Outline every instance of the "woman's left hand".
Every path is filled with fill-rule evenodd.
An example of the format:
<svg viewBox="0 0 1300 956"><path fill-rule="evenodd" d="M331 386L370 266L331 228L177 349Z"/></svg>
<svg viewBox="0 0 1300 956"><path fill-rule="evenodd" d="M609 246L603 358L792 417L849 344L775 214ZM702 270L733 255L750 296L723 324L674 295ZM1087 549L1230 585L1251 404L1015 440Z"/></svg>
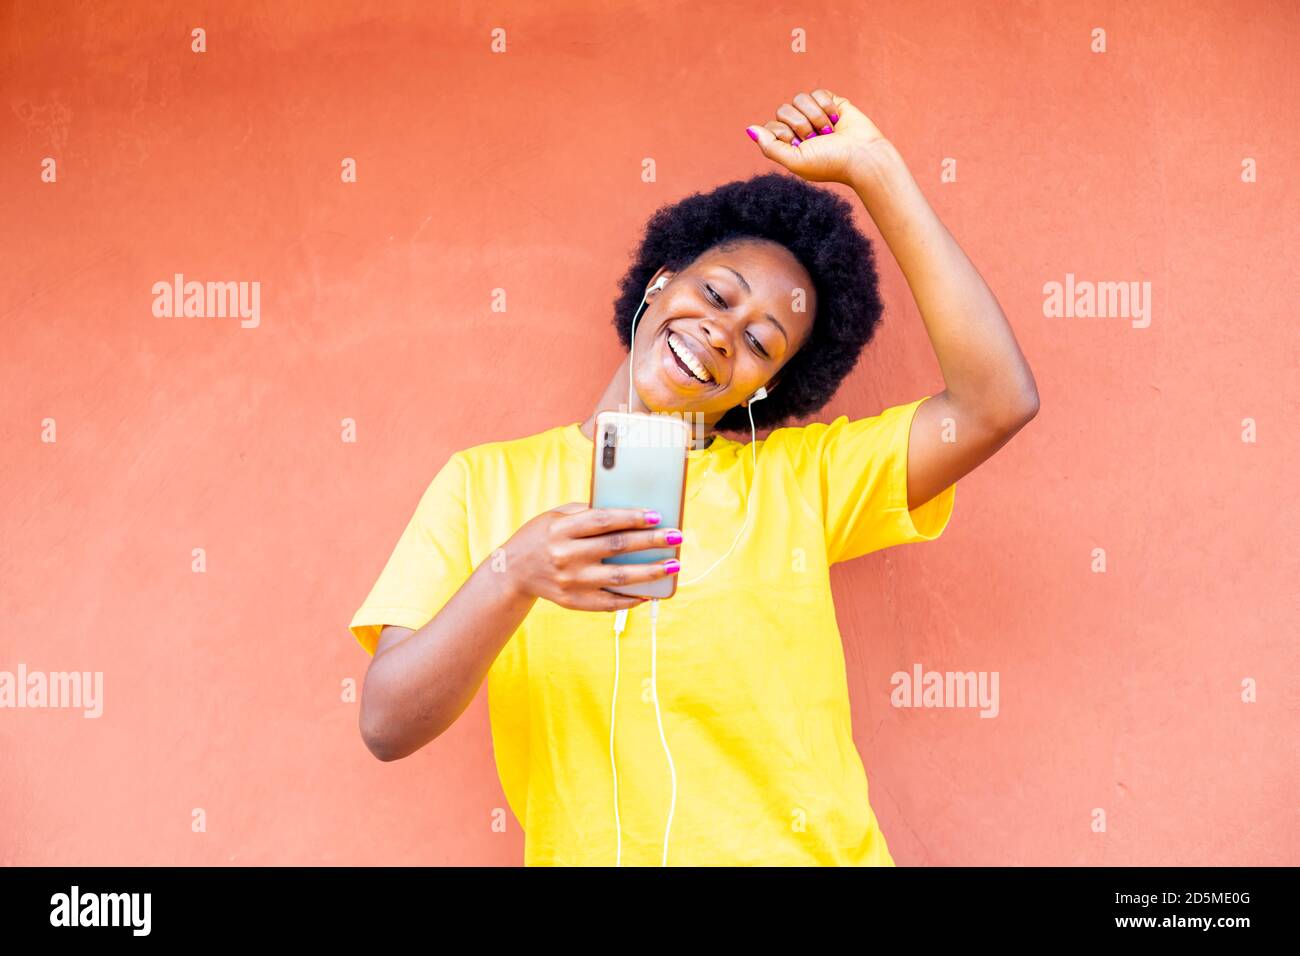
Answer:
<svg viewBox="0 0 1300 956"><path fill-rule="evenodd" d="M847 99L820 87L809 93L795 94L792 103L785 103L775 111L776 120L746 128L765 156L806 180L812 182L836 182L851 186L856 169L868 161L874 143L878 145L885 139L873 122Z"/></svg>

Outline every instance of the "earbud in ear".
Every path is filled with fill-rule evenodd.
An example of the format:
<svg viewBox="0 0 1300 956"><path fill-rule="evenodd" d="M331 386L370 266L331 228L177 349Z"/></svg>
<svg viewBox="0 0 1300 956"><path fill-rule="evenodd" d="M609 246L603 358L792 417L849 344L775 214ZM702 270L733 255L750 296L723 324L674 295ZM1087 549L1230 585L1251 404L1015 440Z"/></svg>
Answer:
<svg viewBox="0 0 1300 956"><path fill-rule="evenodd" d="M760 387L751 399L751 402L766 398L768 393L765 387Z"/></svg>
<svg viewBox="0 0 1300 956"><path fill-rule="evenodd" d="M661 276L651 288L651 291L660 290L665 287L669 280L667 276Z"/></svg>

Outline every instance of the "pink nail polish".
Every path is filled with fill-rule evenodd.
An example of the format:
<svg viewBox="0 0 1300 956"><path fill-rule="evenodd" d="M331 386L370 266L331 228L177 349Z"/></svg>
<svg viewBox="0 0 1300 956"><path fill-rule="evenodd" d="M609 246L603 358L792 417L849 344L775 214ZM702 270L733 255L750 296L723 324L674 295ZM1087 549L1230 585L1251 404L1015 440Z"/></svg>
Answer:
<svg viewBox="0 0 1300 956"><path fill-rule="evenodd" d="M828 125L819 131L823 134L828 134L833 132L832 127Z"/></svg>
<svg viewBox="0 0 1300 956"><path fill-rule="evenodd" d="M837 122L839 118L837 114L830 114L829 117L830 121L833 123Z"/></svg>
<svg viewBox="0 0 1300 956"><path fill-rule="evenodd" d="M792 138L792 145L796 146L796 147L800 145L801 141L797 136Z"/></svg>
<svg viewBox="0 0 1300 956"><path fill-rule="evenodd" d="M678 573L680 570L680 563L674 559L670 559L665 564L666 573L671 574Z"/></svg>
<svg viewBox="0 0 1300 956"><path fill-rule="evenodd" d="M656 524L661 521L661 517L660 513L654 510L647 510L645 513L645 519L648 524Z"/></svg>
<svg viewBox="0 0 1300 956"><path fill-rule="evenodd" d="M752 128L747 127L746 130L747 133L753 141L757 142L758 140L757 135Z"/></svg>
<svg viewBox="0 0 1300 956"><path fill-rule="evenodd" d="M673 530L666 533L666 542L670 545L677 545L681 543L683 539L682 535L679 531Z"/></svg>

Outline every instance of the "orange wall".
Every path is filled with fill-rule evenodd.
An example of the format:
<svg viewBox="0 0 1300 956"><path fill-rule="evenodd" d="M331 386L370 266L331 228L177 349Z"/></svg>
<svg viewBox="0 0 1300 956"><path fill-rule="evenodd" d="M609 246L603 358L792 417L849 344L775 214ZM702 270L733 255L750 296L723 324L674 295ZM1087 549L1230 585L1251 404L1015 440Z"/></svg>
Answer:
<svg viewBox="0 0 1300 956"><path fill-rule="evenodd" d="M756 20L753 4L355 4L264 5L105 2L0 6L0 296L4 364L0 670L103 672L103 716L60 710L0 710L0 864L516 864L523 858L519 826L492 832L493 809L506 807L492 764L485 689L448 735L407 760L383 765L365 751L343 682L362 679L368 659L346 630L430 477L453 449L585 418L620 357L610 307L644 220L658 204L772 167L742 131L798 91L824 85L854 100L900 147L930 199L1000 298L1039 381L1043 412L1001 454L961 484L955 518L941 541L872 555L834 570L858 738L880 822L899 864L1297 864L1297 550L1296 545L1298 216L1296 76L1286 44L1300 26L1294 4L796 3ZM863 416L943 387L907 284L881 245L887 324L823 417ZM913 666L999 672L1000 713L891 707L890 674ZM261 282L261 321L154 317L152 284L180 272L193 279ZM1152 283L1152 323L1043 316L1043 283L1077 278ZM507 53L490 53L491 28L507 29ZM943 158L957 159L958 182L938 182ZM789 52L793 28L806 29L809 53ZM358 182L340 182L342 158L357 159ZM658 182L639 181L644 156L657 160ZM207 53L190 52L194 26L207 29ZM1089 51L1095 26L1107 29L1107 53ZM1242 158L1257 160L1258 182L1241 182ZM508 292L508 313L489 311L496 287ZM57 161L57 183L40 181L43 158ZM192 572L192 548L206 549L206 573ZM1093 548L1106 549L1107 573L1092 572ZM342 419L357 421L357 442L341 441ZM1258 441L1242 442L1242 419L1257 422ZM1257 702L1242 702L1242 680L1257 681ZM1093 808L1106 811L1106 833L1091 831Z"/></svg>

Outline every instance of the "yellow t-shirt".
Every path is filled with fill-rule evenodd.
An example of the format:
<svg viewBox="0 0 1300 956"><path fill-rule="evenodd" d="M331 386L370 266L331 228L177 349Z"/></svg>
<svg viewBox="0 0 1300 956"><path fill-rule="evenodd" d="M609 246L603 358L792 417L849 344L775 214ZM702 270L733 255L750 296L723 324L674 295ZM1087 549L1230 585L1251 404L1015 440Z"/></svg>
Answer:
<svg viewBox="0 0 1300 956"><path fill-rule="evenodd" d="M780 428L758 442L756 476L749 446L718 435L707 449L689 452L680 555L682 583L701 574L726 552L745 519L746 494L754 495L749 526L729 556L697 584L684 584L658 607L656 678L664 732L679 786L669 834L668 865L895 865L868 800L867 777L852 735L844 656L829 584L828 565L893 545L934 539L944 531L954 507L955 484L911 512L907 508L906 469L910 421L926 397L867 418ZM577 611L539 599L492 665L488 677L491 732L497 768L507 801L525 833L525 865L615 865L617 844L609 737L614 671L613 612ZM593 445L575 422L520 439L485 443L453 454L432 480L375 585L349 626L359 643L373 655L383 624L419 629L432 619L475 569L529 519L562 503L588 501ZM623 865L660 865L672 782L650 689L650 602L631 609L621 640L615 742Z"/></svg>

